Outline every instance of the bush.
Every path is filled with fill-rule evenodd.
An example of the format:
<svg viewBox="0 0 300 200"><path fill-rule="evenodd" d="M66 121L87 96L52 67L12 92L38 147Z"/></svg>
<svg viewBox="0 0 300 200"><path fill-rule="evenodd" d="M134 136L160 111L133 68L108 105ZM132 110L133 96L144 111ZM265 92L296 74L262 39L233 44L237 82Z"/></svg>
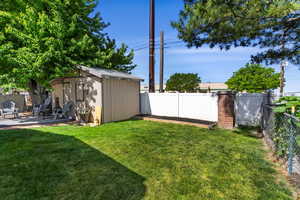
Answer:
<svg viewBox="0 0 300 200"><path fill-rule="evenodd" d="M275 112L280 113L286 113L293 114L297 117L300 118L300 97L288 96L287 96L279 99L276 103L280 104L274 110ZM292 108L294 107L295 109L295 113L292 113Z"/></svg>

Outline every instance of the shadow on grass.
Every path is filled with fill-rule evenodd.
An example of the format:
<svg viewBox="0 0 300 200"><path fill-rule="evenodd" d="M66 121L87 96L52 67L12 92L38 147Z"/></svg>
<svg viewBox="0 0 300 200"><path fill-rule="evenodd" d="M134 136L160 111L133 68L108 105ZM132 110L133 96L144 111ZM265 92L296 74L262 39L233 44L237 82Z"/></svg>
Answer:
<svg viewBox="0 0 300 200"><path fill-rule="evenodd" d="M261 129L258 127L243 126L239 126L236 130L233 131L234 133L246 136L247 137L262 138Z"/></svg>
<svg viewBox="0 0 300 200"><path fill-rule="evenodd" d="M145 178L137 174L111 158L74 137L43 132L36 130L25 129L27 130L9 130L0 132L0 195L1 199L81 199L87 200L91 199L116 200L122 199L139 200L144 197L146 188L144 184Z"/></svg>

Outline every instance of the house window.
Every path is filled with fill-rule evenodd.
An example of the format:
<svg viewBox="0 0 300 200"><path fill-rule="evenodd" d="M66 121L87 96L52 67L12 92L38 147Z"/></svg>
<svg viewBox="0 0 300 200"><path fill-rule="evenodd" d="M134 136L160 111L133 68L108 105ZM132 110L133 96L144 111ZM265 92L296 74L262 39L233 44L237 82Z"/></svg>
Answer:
<svg viewBox="0 0 300 200"><path fill-rule="evenodd" d="M84 84L82 83L76 83L76 101L84 101Z"/></svg>

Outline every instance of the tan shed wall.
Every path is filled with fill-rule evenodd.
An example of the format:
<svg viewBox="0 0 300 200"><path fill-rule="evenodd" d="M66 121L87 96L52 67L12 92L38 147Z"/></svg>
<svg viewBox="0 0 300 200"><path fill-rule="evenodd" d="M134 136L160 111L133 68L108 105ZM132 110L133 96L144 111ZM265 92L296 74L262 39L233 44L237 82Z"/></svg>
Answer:
<svg viewBox="0 0 300 200"><path fill-rule="evenodd" d="M64 107L62 106L69 101L73 101L74 102L76 106L76 110L80 110L80 109L85 107L85 105L89 106L92 110L92 116L95 120L96 117L95 114L96 106L101 107L102 105L102 99L101 95L102 91L101 80L100 78L89 76L85 76L87 77L73 78L66 78L60 81L57 81L52 84L53 91L52 95L53 99L53 108L55 105L55 98L58 97L59 99L60 107ZM85 94L84 101L77 101L76 98L76 84L80 84L78 83L84 84L87 90L85 90Z"/></svg>
<svg viewBox="0 0 300 200"><path fill-rule="evenodd" d="M139 102L140 104L139 97L139 81L114 79L103 79L103 110L104 114L103 118L103 122L119 121L128 119L134 116L139 114Z"/></svg>
<svg viewBox="0 0 300 200"><path fill-rule="evenodd" d="M58 96L59 100L59 104L62 108L63 104L63 84L61 83L56 83L52 85L53 92L52 93L52 103L53 101L52 105L53 109L55 106L55 100Z"/></svg>
<svg viewBox="0 0 300 200"><path fill-rule="evenodd" d="M140 113L140 101L139 99L140 85L139 81L121 79L113 78L102 79L86 74L82 74L83 78L66 78L55 81L52 85L53 89L53 106L55 106L55 98L58 97L59 101L61 107L70 100L74 102L77 110L87 105L93 109L92 113L94 120L98 117L94 115L102 115L102 122L108 122L125 120L130 118ZM83 102L79 101L76 101L76 83L82 83L88 86L88 91ZM98 110L95 108L99 108Z"/></svg>

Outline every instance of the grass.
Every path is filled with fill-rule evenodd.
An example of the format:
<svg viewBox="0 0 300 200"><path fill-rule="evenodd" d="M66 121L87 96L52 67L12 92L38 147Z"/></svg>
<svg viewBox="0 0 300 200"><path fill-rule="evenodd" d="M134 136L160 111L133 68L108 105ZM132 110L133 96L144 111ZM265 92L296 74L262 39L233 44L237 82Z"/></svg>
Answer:
<svg viewBox="0 0 300 200"><path fill-rule="evenodd" d="M129 121L107 124L100 127L80 127L76 126L50 127L35 129L0 131L0 198L6 200L66 199L79 200L118 200L122 199L139 200L143 199L164 200L195 200L285 200L292 199L291 194L284 181L269 162L264 159L265 153L260 140L249 136L246 130L237 131L213 130L207 130L194 127L143 121Z"/></svg>

